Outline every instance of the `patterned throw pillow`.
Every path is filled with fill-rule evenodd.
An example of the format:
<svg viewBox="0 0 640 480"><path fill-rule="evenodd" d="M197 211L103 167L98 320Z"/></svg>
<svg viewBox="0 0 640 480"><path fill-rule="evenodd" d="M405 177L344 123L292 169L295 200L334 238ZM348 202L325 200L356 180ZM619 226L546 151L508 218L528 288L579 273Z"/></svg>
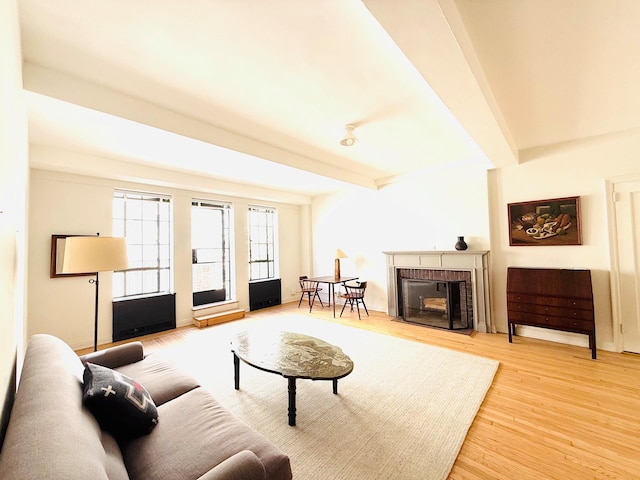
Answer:
<svg viewBox="0 0 640 480"><path fill-rule="evenodd" d="M148 392L142 385L130 378L118 372L103 366L87 363L84 372L83 402L96 418L102 429L111 433L119 440L128 440L148 433L158 424L158 415L156 406Z"/></svg>

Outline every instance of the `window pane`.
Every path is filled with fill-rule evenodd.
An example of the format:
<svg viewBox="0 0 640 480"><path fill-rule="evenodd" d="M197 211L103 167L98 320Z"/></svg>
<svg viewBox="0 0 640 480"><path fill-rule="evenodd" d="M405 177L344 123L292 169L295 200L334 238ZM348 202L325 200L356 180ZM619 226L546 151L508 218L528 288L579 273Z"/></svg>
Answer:
<svg viewBox="0 0 640 480"><path fill-rule="evenodd" d="M158 241L162 244L166 244L166 245L170 244L170 231L171 224L168 222L161 222L159 225L159 236Z"/></svg>
<svg viewBox="0 0 640 480"><path fill-rule="evenodd" d="M212 248L202 248L196 249L197 257L197 263L202 264L202 263L223 262L223 250L219 248L218 249Z"/></svg>
<svg viewBox="0 0 640 480"><path fill-rule="evenodd" d="M138 219L134 221L130 219L126 221L126 237L128 243L137 244L141 244L143 240L142 231L142 221Z"/></svg>
<svg viewBox="0 0 640 480"><path fill-rule="evenodd" d="M124 222L118 221L113 223L112 233L114 237L124 237L125 235Z"/></svg>
<svg viewBox="0 0 640 480"><path fill-rule="evenodd" d="M143 249L141 245L128 245L129 268L132 269L139 268L143 268Z"/></svg>
<svg viewBox="0 0 640 480"><path fill-rule="evenodd" d="M145 245L143 248L143 266L146 268L151 268L158 267L159 261L159 249L157 245Z"/></svg>
<svg viewBox="0 0 640 480"><path fill-rule="evenodd" d="M159 211L158 213L161 219L165 221L170 221L170 202L166 201L162 201L159 206Z"/></svg>
<svg viewBox="0 0 640 480"><path fill-rule="evenodd" d="M160 286L159 291L162 292L168 292L170 289L170 271L167 267L167 269L160 270Z"/></svg>
<svg viewBox="0 0 640 480"><path fill-rule="evenodd" d="M159 234L158 228L158 224L154 222L144 221L142 227L142 233L145 243L157 243Z"/></svg>
<svg viewBox="0 0 640 480"><path fill-rule="evenodd" d="M114 272L112 280L112 289L113 297L116 298L124 296L124 272Z"/></svg>
<svg viewBox="0 0 640 480"><path fill-rule="evenodd" d="M138 219L142 219L142 206L140 200L128 200L126 207L126 218Z"/></svg>
<svg viewBox="0 0 640 480"><path fill-rule="evenodd" d="M170 266L170 245L160 245L159 248L159 265L157 265L161 268L169 268Z"/></svg>
<svg viewBox="0 0 640 480"><path fill-rule="evenodd" d="M150 201L142 201L142 217L149 220L158 218L158 202Z"/></svg>
<svg viewBox="0 0 640 480"><path fill-rule="evenodd" d="M259 264L255 263L254 263L250 265L250 269L251 271L250 276L251 280L261 279L260 274Z"/></svg>
<svg viewBox="0 0 640 480"><path fill-rule="evenodd" d="M124 209L125 205L124 200L123 198L114 198L113 203L113 218L116 219L123 219L125 218Z"/></svg>
<svg viewBox="0 0 640 480"><path fill-rule="evenodd" d="M159 285L158 270L152 270L148 271L143 271L143 287L145 292L157 292L159 288L158 289Z"/></svg>
<svg viewBox="0 0 640 480"><path fill-rule="evenodd" d="M137 295L143 293L143 277L141 271L130 271L126 273L126 291L127 295Z"/></svg>

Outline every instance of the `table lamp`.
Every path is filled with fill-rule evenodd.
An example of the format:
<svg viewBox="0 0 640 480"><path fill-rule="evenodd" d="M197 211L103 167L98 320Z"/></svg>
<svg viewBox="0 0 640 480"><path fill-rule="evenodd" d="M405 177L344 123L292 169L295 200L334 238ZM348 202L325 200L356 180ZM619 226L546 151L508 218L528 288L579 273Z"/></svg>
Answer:
<svg viewBox="0 0 640 480"><path fill-rule="evenodd" d="M340 259L343 258L348 258L348 257L345 252L344 253L341 249L337 249L335 258L334 275L336 279L341 277L340 266Z"/></svg>

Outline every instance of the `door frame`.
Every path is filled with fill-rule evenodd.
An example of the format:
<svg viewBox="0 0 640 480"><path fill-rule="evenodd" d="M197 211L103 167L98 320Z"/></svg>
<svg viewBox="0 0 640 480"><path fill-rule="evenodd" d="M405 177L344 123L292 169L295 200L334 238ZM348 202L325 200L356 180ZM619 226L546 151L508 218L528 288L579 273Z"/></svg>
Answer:
<svg viewBox="0 0 640 480"><path fill-rule="evenodd" d="M640 175L636 174L629 174L605 179L605 192L608 224L610 263L610 273L613 338L614 346L616 352L622 352L624 343L622 329L623 325L621 315L619 253L617 233L617 223L615 203L615 185L621 183L640 181Z"/></svg>

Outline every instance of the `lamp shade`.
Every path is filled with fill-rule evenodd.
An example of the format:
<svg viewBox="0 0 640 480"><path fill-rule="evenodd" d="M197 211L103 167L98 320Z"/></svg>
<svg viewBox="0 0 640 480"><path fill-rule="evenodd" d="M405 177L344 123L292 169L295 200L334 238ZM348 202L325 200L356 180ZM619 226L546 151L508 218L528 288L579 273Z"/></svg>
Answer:
<svg viewBox="0 0 640 480"><path fill-rule="evenodd" d="M335 258L348 258L347 254L343 251L341 249L337 249Z"/></svg>
<svg viewBox="0 0 640 480"><path fill-rule="evenodd" d="M110 271L123 270L128 268L128 262L126 238L91 236L87 237L79 236L77 237L66 237L64 244L64 249L62 273L90 273L104 271Z"/></svg>

